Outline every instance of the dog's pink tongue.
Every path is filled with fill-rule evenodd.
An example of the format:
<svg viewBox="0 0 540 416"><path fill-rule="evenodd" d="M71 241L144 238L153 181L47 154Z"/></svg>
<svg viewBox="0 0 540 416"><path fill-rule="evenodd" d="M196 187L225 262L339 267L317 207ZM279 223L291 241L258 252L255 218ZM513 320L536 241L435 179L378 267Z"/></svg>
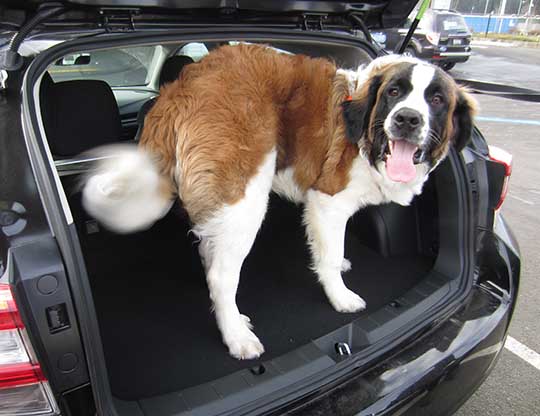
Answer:
<svg viewBox="0 0 540 416"><path fill-rule="evenodd" d="M404 140L396 140L394 142L392 152L387 157L386 165L387 173L391 180L398 182L409 182L415 178L416 174L416 170L414 165L413 158L417 148L414 144L409 143Z"/></svg>

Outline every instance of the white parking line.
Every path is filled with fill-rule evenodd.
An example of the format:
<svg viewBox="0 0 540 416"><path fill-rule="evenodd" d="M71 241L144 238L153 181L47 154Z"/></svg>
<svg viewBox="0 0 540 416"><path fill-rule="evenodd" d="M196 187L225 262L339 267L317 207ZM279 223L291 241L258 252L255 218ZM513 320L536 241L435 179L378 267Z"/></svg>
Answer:
<svg viewBox="0 0 540 416"><path fill-rule="evenodd" d="M508 196L519 201L528 205L534 205L534 202L521 198L511 194L508 194Z"/></svg>
<svg viewBox="0 0 540 416"><path fill-rule="evenodd" d="M524 119L505 118L488 116L477 116L474 120L493 122L497 122L515 124L522 124L529 125L540 126L540 120Z"/></svg>
<svg viewBox="0 0 540 416"><path fill-rule="evenodd" d="M540 371L540 354L532 350L512 337L508 336L505 343L505 348L507 349Z"/></svg>

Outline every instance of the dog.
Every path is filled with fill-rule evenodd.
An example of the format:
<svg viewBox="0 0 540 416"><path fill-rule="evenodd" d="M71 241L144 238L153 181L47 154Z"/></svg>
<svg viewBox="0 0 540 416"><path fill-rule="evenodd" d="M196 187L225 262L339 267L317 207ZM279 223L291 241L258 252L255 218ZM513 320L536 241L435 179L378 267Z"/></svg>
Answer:
<svg viewBox="0 0 540 416"><path fill-rule="evenodd" d="M304 222L314 270L328 299L337 312L352 313L366 308L364 300L346 287L340 273L351 266L344 256L344 238L347 221L357 210L368 205L394 202L406 206L419 194L429 174L446 156L452 145L460 152L470 138L476 105L471 96L441 69L413 58L394 56L381 57L356 70L339 69L326 59L280 53L266 46L242 44L217 48L199 62L185 67L177 80L163 87L155 104L146 117L138 149L115 148L107 151L115 156L99 163L84 185L83 203L87 211L109 228L118 232L129 232L149 227L168 212L174 198L179 198L200 241L199 249L219 330L230 354L237 359L255 359L264 352L264 347L252 330L250 319L239 311L235 299L242 264L253 244L266 212L270 191L304 205Z"/></svg>

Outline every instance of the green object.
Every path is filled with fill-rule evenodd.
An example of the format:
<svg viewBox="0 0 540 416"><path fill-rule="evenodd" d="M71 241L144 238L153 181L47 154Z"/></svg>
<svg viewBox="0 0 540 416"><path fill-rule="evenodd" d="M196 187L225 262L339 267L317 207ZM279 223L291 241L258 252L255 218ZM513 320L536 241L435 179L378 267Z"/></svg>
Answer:
<svg viewBox="0 0 540 416"><path fill-rule="evenodd" d="M409 44L413 34L417 27L421 18L422 18L430 3L430 0L423 0L419 10L408 31L403 42L402 43L398 51L399 54L403 54L403 53Z"/></svg>
<svg viewBox="0 0 540 416"><path fill-rule="evenodd" d="M415 18L415 20L421 20L425 12L428 8L430 3L430 0L423 0L423 1L417 14Z"/></svg>

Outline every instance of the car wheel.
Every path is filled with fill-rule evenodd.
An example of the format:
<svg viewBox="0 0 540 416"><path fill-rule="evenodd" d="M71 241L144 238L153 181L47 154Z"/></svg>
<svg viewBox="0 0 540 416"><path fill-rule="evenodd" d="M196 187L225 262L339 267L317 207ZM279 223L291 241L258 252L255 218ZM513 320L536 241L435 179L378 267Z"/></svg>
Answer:
<svg viewBox="0 0 540 416"><path fill-rule="evenodd" d="M442 68L443 70L448 71L452 69L455 65L457 63L453 62L449 62L451 63L446 63L442 64Z"/></svg>
<svg viewBox="0 0 540 416"><path fill-rule="evenodd" d="M407 47L403 53L403 56L414 57L418 56L417 55L415 49L412 47Z"/></svg>

